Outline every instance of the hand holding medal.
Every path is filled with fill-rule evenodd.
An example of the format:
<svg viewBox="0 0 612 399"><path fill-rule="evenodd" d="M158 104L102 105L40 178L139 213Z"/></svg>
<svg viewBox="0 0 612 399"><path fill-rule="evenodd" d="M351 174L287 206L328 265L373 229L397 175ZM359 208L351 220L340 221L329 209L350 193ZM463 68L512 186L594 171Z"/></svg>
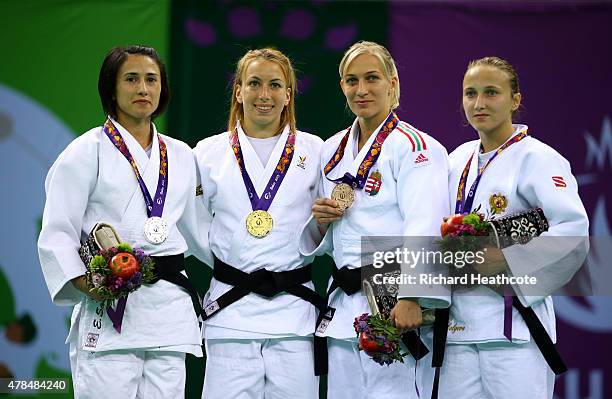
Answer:
<svg viewBox="0 0 612 399"><path fill-rule="evenodd" d="M328 225L333 222L339 220L343 215L346 208L342 207L338 201L332 198L317 198L314 203L312 209L312 214L315 219L320 227L321 228L326 230Z"/></svg>

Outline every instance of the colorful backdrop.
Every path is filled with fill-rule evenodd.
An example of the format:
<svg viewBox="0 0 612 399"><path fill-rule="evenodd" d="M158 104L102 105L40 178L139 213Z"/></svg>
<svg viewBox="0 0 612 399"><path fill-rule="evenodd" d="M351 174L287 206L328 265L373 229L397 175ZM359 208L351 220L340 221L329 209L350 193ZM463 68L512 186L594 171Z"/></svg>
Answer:
<svg viewBox="0 0 612 399"><path fill-rule="evenodd" d="M289 54L298 70L298 127L326 138L349 124L351 119L339 90L337 66L344 50L356 40L367 39L386 44L398 63L402 89L400 117L437 138L450 150L475 135L460 116L461 80L468 60L494 54L508 59L520 73L524 105L522 118L534 136L553 146L570 161L591 219L591 235L609 236L612 165L612 104L608 98L612 88L612 59L609 42L612 35L612 5L602 2L475 2L471 1L327 2L155 1L151 0L109 1L10 0L0 3L0 157L3 219L0 259L0 364L20 378L69 375L67 348L63 343L67 330L68 310L52 306L38 264L35 245L44 201L43 178L54 159L72 138L103 120L96 89L99 66L107 50L117 44L142 43L156 47L169 66L173 96L167 118L159 121L162 130L191 144L224 129L229 101L229 83L237 58L247 49L271 45ZM598 399L612 396L610 353L606 343L612 336L612 299L593 295L585 298L556 297L559 345L571 370L557 380L557 399ZM188 397L199 397L203 362L189 358ZM16 324L27 324L28 315L37 332L29 343L19 343L14 333ZM203 291L207 286L208 270L191 261L188 270ZM329 270L329 261L318 261L319 282ZM598 267L609 268L608 260L595 260Z"/></svg>

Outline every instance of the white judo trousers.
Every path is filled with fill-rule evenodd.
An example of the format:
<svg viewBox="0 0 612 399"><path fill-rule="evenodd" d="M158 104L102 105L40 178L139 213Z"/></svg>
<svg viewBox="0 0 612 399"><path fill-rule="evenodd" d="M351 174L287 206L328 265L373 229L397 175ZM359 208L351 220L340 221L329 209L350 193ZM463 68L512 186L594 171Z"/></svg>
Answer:
<svg viewBox="0 0 612 399"><path fill-rule="evenodd" d="M70 343L70 359L75 399L107 398L138 399L153 399L180 398L184 397L185 380L186 376L185 363L185 353L172 351L116 350L97 352L92 352L79 349L77 344Z"/></svg>
<svg viewBox="0 0 612 399"><path fill-rule="evenodd" d="M375 398L394 399L404 399L414 397L428 398L432 388L433 372L431 365L431 353L417 362L410 356L404 357L404 363L394 363L388 366L382 366L376 363L367 355L358 349L357 342L353 340L348 340L328 338L329 366L327 398L332 399L371 399Z"/></svg>
<svg viewBox="0 0 612 399"><path fill-rule="evenodd" d="M540 351L533 341L524 344L494 343L447 345L445 351L444 365L441 370L439 399L552 399L555 379L554 374L544 359Z"/></svg>
<svg viewBox="0 0 612 399"><path fill-rule="evenodd" d="M318 399L318 378L313 373L313 346L311 337L291 337L289 338L261 339L207 339L205 344L207 357L206 368L206 375L202 397L208 399L224 399L228 398L239 399Z"/></svg>

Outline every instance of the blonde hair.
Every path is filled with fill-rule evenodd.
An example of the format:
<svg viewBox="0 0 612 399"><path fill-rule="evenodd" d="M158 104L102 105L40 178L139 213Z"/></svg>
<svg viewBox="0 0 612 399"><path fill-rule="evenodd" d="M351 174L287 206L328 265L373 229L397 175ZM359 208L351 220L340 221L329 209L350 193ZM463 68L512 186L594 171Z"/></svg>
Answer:
<svg viewBox="0 0 612 399"><path fill-rule="evenodd" d="M295 96L297 91L295 71L288 57L278 50L270 48L264 48L249 51L238 61L234 77L228 122L228 131L233 131L239 120L244 126L244 110L242 104L237 101L236 94L239 86L243 85L243 77L248 67L252 61L259 59L273 62L279 65L283 73L287 86L290 90L290 95L289 102L284 108L281 114L280 125L281 129L288 124L292 132L296 132L295 101Z"/></svg>
<svg viewBox="0 0 612 399"><path fill-rule="evenodd" d="M339 73L341 80L350 64L357 56L364 54L369 54L378 58L382 65L385 78L390 81L395 77L397 80L397 84L392 93L391 109L394 110L399 106L400 94L400 83L397 68L395 62L387 49L383 46L374 42L366 41L360 41L353 44L345 53L339 65Z"/></svg>

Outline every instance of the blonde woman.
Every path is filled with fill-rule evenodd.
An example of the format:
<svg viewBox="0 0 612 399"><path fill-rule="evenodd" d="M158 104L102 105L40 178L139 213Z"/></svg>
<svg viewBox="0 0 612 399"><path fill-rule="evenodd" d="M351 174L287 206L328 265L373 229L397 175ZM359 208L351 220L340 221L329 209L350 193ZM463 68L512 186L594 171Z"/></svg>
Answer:
<svg viewBox="0 0 612 399"><path fill-rule="evenodd" d="M347 50L339 66L340 85L349 107L355 116L354 123L324 142L321 159L322 181L320 195L312 207L313 220L306 226L302 236L301 249L307 255L327 253L332 255L335 263L328 305L335 310L321 319L317 327L317 335L328 338L329 360L328 398L417 398L417 386L424 395L432 383L428 380L424 390L421 372L415 374L415 359L409 356L404 364L396 363L388 367L380 366L358 349L353 326L354 318L370 310L365 296L360 292L361 240L362 236L434 236L438 234L440 220L448 213L447 154L443 146L430 136L398 118L394 111L399 106L400 84L396 66L387 49L375 42L357 42ZM407 297L399 300L390 317L397 327L408 330L418 328L421 323L421 298ZM357 284L347 284L356 277ZM448 306L443 299L438 306Z"/></svg>
<svg viewBox="0 0 612 399"><path fill-rule="evenodd" d="M210 245L215 257L213 278L210 289L205 298L205 337L207 361L203 398L315 398L318 394L318 378L314 376L312 333L315 322L315 304L320 307L322 299L314 293L308 264L313 260L299 254L298 237L301 227L310 216L310 205L317 195L321 138L297 130L295 112L296 78L290 60L278 50L265 48L247 52L238 62L233 84L228 131L202 140L195 149L203 190L202 200L207 212L213 216L210 234Z"/></svg>

